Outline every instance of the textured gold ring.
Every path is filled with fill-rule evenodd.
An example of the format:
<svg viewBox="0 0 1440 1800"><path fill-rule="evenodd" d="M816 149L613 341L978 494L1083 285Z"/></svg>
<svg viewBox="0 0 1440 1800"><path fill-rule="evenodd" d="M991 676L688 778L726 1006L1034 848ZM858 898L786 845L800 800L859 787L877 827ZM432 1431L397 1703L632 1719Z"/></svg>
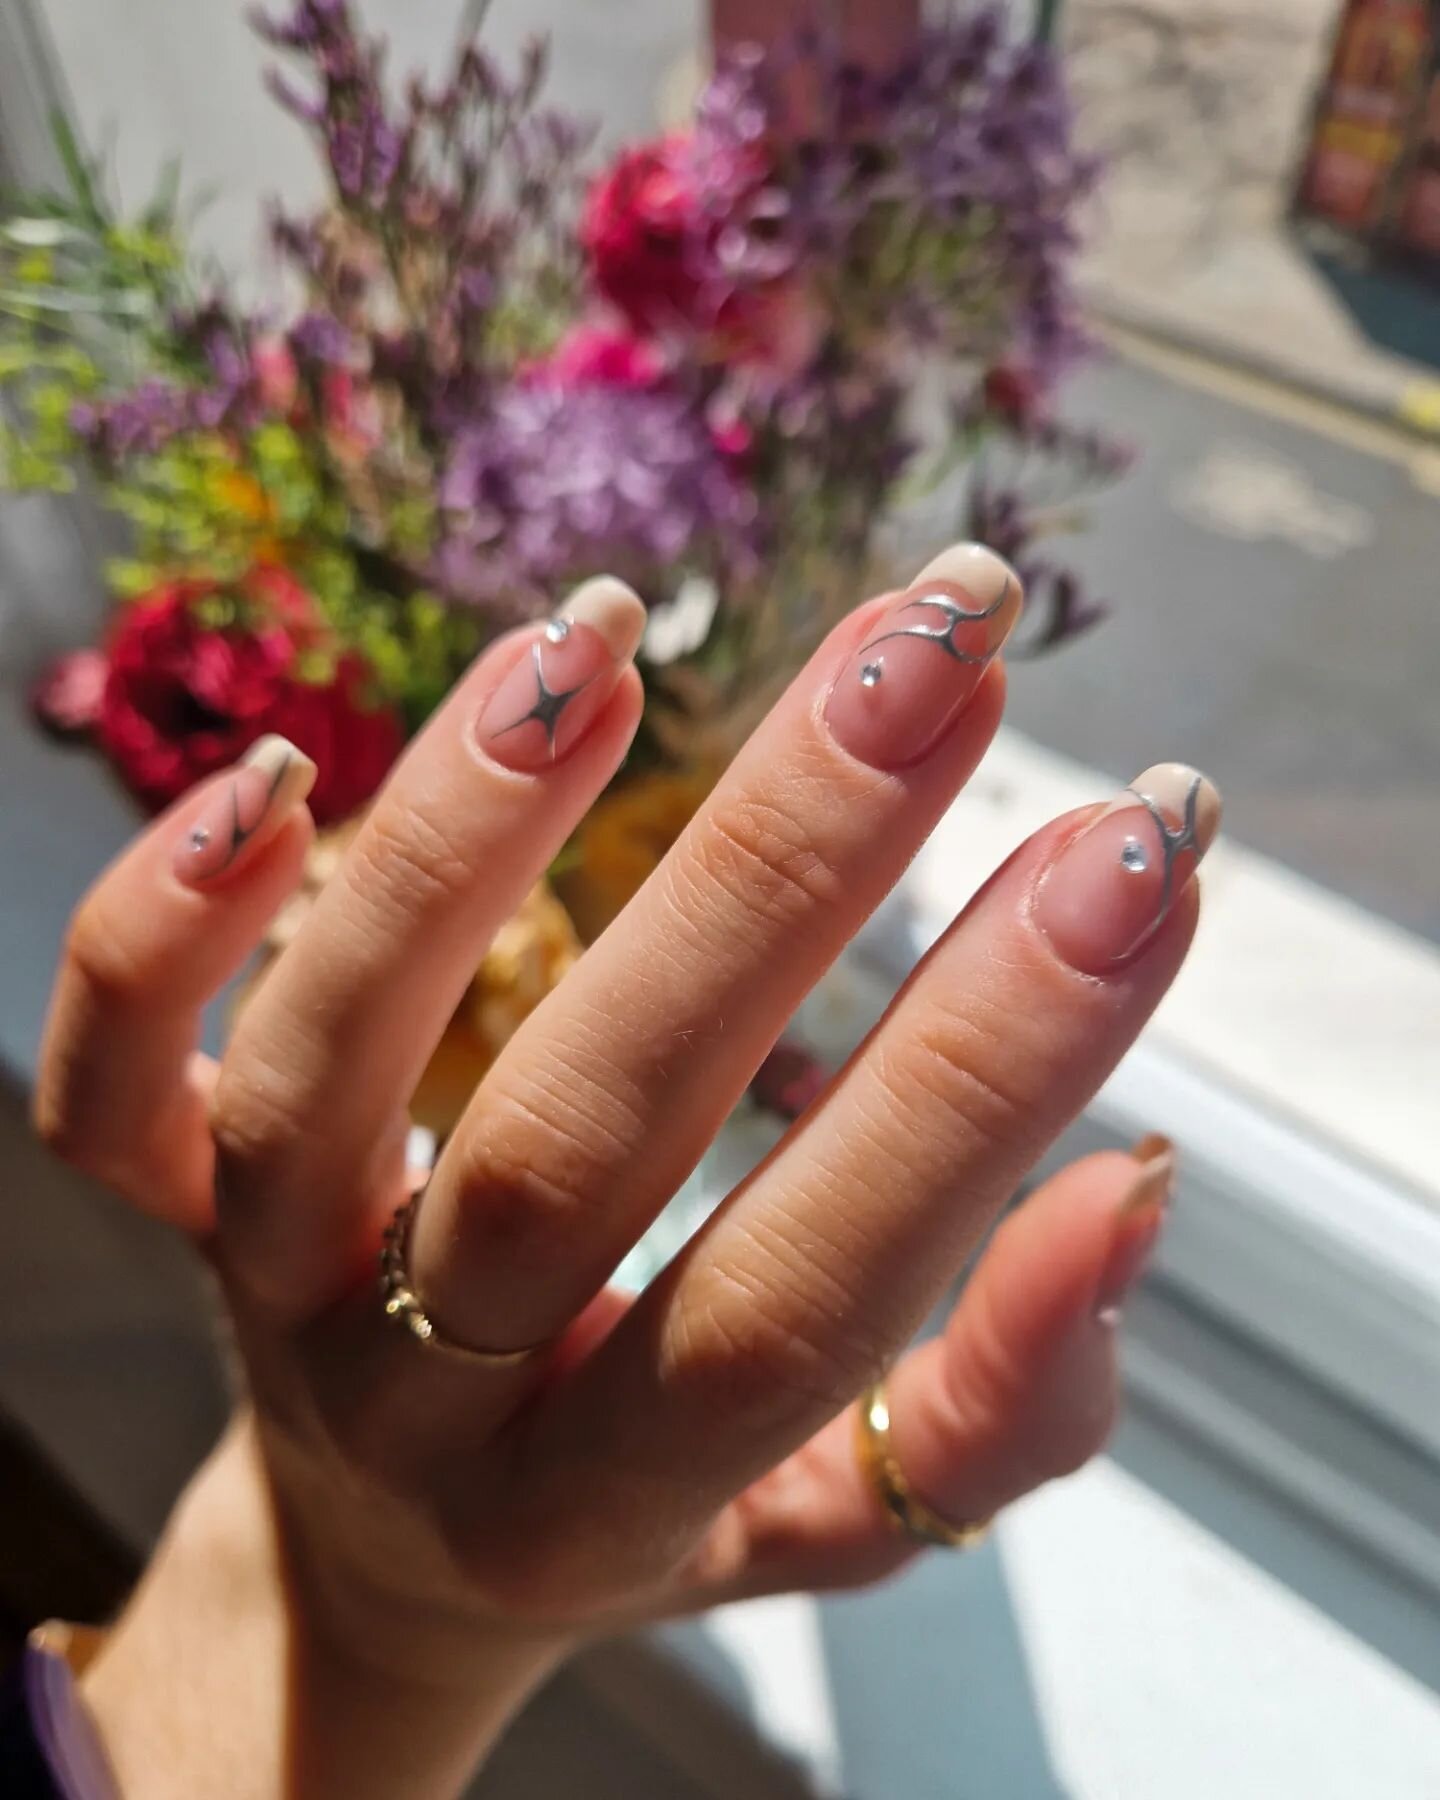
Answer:
<svg viewBox="0 0 1440 1800"><path fill-rule="evenodd" d="M440 1331L429 1316L415 1290L409 1271L410 1242L417 1209L425 1190L423 1186L397 1208L385 1230L379 1257L380 1276L379 1284L386 1316L407 1328L416 1339L427 1346L493 1369L517 1365L546 1347L544 1343L509 1351L493 1351L460 1343Z"/></svg>
<svg viewBox="0 0 1440 1800"><path fill-rule="evenodd" d="M890 1437L891 1419L884 1381L872 1386L858 1401L856 1449L860 1467L895 1530L912 1542L931 1547L966 1549L976 1546L989 1532L991 1520L959 1524L948 1521L930 1507L910 1486L893 1453Z"/></svg>

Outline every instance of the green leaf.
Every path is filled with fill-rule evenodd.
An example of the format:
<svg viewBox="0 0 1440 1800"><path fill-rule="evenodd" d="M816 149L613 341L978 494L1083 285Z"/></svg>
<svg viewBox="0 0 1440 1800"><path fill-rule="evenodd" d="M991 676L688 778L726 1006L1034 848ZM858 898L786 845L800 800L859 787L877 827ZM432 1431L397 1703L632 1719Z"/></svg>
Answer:
<svg viewBox="0 0 1440 1800"><path fill-rule="evenodd" d="M56 108L50 112L51 131L75 199L87 219L98 228L104 225L107 215L95 187L93 171L83 154L69 121L60 109Z"/></svg>

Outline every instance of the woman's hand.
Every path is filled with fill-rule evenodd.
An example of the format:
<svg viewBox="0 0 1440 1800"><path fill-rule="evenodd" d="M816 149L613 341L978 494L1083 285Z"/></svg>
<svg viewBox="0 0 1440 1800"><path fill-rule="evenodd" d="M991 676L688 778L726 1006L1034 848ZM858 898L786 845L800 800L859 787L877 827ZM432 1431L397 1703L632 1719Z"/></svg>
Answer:
<svg viewBox="0 0 1440 1800"><path fill-rule="evenodd" d="M381 1308L374 1273L383 1231L408 1194L405 1103L487 946L620 764L640 716L640 604L617 582L587 583L551 623L517 632L488 650L412 748L215 1068L194 1052L199 1008L248 956L299 875L309 834L303 762L280 743L186 798L104 874L74 917L48 1029L36 1116L59 1151L197 1237L221 1275L247 1377L247 1409L185 1499L151 1573L86 1683L128 1795L449 1792L532 1684L586 1637L743 1595L867 1581L911 1554L854 1457L852 1401L888 1368L893 1453L912 1490L946 1519L977 1520L1095 1451L1114 1411L1113 1311L1159 1225L1170 1166L1163 1142L1090 1159L1053 1179L998 1231L941 1338L900 1354L1027 1170L1105 1078L1175 975L1197 916L1193 868L1219 821L1215 790L1180 765L1161 765L1112 803L1055 822L1017 850L926 959L829 1090L646 1292L633 1302L605 1285L613 1268L686 1177L800 1000L904 869L985 751L1004 702L998 651L1019 610L1019 584L999 560L972 545L942 555L909 590L862 605L821 645L636 900L510 1042L443 1151L414 1216L406 1276L437 1336L425 1344Z"/></svg>

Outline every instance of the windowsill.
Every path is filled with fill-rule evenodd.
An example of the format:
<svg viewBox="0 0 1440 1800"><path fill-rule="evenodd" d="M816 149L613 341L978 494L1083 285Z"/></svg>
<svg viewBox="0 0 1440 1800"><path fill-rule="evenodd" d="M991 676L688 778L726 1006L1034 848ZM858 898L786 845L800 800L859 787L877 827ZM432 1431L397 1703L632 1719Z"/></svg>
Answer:
<svg viewBox="0 0 1440 1800"><path fill-rule="evenodd" d="M1180 1201L1158 1267L1177 1288L1438 1456L1440 1451L1440 1169L1435 1160L1434 1097L1440 1090L1440 951L1224 838L1207 864L1204 918L1190 960L1139 1047L1127 1058L1066 1144L1067 1153L1161 1129L1182 1151ZM919 944L928 942L1022 836L1062 810L1103 797L1107 784L1091 772L1007 730L916 864L907 886Z"/></svg>

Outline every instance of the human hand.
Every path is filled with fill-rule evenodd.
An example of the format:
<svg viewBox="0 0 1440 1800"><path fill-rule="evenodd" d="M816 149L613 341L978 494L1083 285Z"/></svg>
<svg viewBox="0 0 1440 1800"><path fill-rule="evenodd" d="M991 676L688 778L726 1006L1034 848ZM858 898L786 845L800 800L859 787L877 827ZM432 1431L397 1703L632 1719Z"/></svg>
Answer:
<svg viewBox="0 0 1440 1800"><path fill-rule="evenodd" d="M137 1726L157 1667L223 1662L225 1631L187 1632L183 1604L210 1580L222 1622L239 1586L264 1588L245 1679L273 1652L279 1671L249 1709L270 1748L241 1786L207 1765L205 1792L394 1793L451 1790L529 1686L581 1640L746 1594L865 1581L911 1554L854 1457L852 1401L891 1365L892 1450L909 1486L942 1518L975 1521L1094 1452L1115 1406L1112 1312L1159 1224L1170 1165L1163 1143L1087 1160L1046 1184L995 1235L942 1337L894 1361L1018 1183L1122 1055L1179 967L1197 916L1193 868L1219 823L1214 788L1179 765L1160 765L1117 801L1054 822L1018 850L937 945L827 1093L636 1301L605 1286L611 1270L694 1165L798 1002L897 878L983 754L1004 704L999 648L1019 609L1018 584L999 560L973 546L948 551L908 590L861 606L818 649L637 899L510 1042L443 1151L416 1213L406 1272L438 1339L424 1344L381 1310L373 1275L382 1232L408 1193L405 1103L486 947L618 766L639 718L639 604L616 582L587 583L554 623L511 634L482 657L408 754L215 1068L194 1053L199 1008L243 962L298 877L309 834L303 762L283 747L189 795L102 876L73 921L46 1039L36 1117L56 1148L201 1241L223 1284L247 1377L247 1410L197 1488L89 1686L113 1753L136 1794L166 1793Z"/></svg>

